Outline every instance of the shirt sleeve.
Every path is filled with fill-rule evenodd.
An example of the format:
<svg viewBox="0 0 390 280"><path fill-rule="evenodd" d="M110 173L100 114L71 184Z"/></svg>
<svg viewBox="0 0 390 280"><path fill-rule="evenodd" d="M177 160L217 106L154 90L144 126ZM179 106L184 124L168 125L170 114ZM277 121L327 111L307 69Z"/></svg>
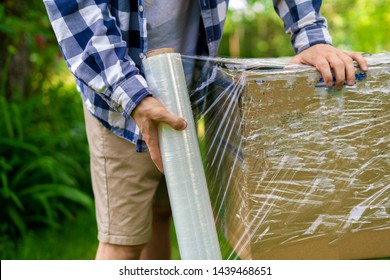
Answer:
<svg viewBox="0 0 390 280"><path fill-rule="evenodd" d="M318 44L332 44L332 40L327 28L327 22L325 18L320 15L320 8L323 0L273 0L275 10L283 21L284 23L285 32L290 35L292 44L296 53L299 53L311 46Z"/></svg>
<svg viewBox="0 0 390 280"><path fill-rule="evenodd" d="M146 81L141 75L133 60L129 58L127 44L122 38L121 31L117 25L115 19L110 12L109 1L97 0L43 0L52 26L60 46L60 48L68 67L75 77L103 98L113 110L120 112L127 118L139 102L150 94Z"/></svg>

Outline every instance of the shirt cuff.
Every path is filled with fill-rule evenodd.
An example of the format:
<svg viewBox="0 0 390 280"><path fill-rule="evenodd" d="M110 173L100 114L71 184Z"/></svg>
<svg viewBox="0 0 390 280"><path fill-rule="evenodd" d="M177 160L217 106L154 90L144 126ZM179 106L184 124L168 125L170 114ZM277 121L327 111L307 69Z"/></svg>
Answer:
<svg viewBox="0 0 390 280"><path fill-rule="evenodd" d="M294 47L295 52L298 54L304 50L314 45L319 44L327 44L332 45L332 39L327 28L325 26L321 25L314 25L303 28L300 31L297 35L292 38L292 43Z"/></svg>
<svg viewBox="0 0 390 280"><path fill-rule="evenodd" d="M147 86L146 80L140 75L133 75L127 79L123 82L117 85L114 90L112 96L112 102L116 105L118 113L119 111L125 118L129 118L132 112L139 103L146 97L151 95L151 94Z"/></svg>

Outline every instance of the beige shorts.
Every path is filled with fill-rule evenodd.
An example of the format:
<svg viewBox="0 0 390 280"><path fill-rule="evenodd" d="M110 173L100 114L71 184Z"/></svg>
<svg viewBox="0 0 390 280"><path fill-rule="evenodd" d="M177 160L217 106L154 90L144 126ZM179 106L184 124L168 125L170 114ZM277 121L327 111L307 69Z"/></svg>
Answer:
<svg viewBox="0 0 390 280"><path fill-rule="evenodd" d="M100 242L121 245L137 245L146 243L150 240L152 229L152 205L159 205L169 206L169 201L164 177L157 169L151 159L149 153L137 153L134 144L115 135L104 127L84 108L87 136L90 149L92 183L95 200L98 231L98 238Z"/></svg>

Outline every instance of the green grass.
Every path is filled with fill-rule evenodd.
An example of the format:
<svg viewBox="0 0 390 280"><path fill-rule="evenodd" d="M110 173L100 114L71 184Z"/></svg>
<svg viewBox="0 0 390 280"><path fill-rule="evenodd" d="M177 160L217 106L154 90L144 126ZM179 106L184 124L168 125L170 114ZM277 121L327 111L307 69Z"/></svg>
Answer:
<svg viewBox="0 0 390 280"><path fill-rule="evenodd" d="M97 229L95 217L89 213L85 212L81 212L74 220L64 222L60 229L47 228L42 230L32 231L27 231L25 237L16 241L12 241L9 237L0 237L0 259L15 260L94 260L98 243L97 236ZM180 260L180 255L173 223L172 222L171 231L172 240L171 257L174 260Z"/></svg>
<svg viewBox="0 0 390 280"><path fill-rule="evenodd" d="M74 220L64 222L61 228L57 229L52 228L34 231L28 231L25 237L13 243L8 237L0 237L0 259L23 260L90 260L94 259L98 242L97 237L96 221L92 214L85 212L81 212Z"/></svg>

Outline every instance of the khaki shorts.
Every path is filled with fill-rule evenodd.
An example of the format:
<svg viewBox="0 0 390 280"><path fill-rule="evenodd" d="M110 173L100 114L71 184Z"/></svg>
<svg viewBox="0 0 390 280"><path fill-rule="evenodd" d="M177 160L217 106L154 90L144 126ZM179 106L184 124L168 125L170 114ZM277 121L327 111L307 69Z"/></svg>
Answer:
<svg viewBox="0 0 390 280"><path fill-rule="evenodd" d="M169 206L169 201L164 177L157 169L151 159L149 153L137 153L134 144L115 135L99 123L84 107L84 112L87 134L90 150L92 186L95 198L96 214L98 229L98 238L100 242L121 245L137 245L146 243L151 239L152 225L152 205Z"/></svg>

